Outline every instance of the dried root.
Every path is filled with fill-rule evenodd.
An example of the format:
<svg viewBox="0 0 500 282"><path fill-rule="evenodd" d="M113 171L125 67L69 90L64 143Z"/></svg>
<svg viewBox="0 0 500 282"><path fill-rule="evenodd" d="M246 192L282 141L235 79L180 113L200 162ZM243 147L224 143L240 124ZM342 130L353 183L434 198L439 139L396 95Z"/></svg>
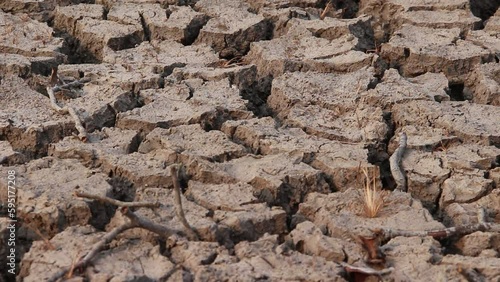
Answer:
<svg viewBox="0 0 500 282"><path fill-rule="evenodd" d="M72 108L67 106L63 107L59 106L55 97L54 93L63 89L69 89L82 86L85 83L91 80L88 78L83 78L80 80L71 82L66 84L62 81L57 74L57 68L53 68L50 82L50 86L47 86L46 89L50 99L51 107L57 112L63 114L69 113L73 119L75 124L75 127L79 133L78 136L81 141L86 142L87 140L87 133L80 120L76 111ZM61 85L57 84L61 83Z"/></svg>

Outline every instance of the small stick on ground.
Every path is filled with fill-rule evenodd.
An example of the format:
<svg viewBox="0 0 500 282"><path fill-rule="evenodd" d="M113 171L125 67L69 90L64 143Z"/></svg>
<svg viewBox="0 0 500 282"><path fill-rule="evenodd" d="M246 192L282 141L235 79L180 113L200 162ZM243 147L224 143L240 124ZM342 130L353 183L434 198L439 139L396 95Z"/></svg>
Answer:
<svg viewBox="0 0 500 282"><path fill-rule="evenodd" d="M77 191L74 193L76 197L81 197L90 199L97 200L101 202L107 203L120 207L137 207L158 208L161 204L157 202L154 203L150 202L125 202L114 199L107 197L93 194L81 191Z"/></svg>
<svg viewBox="0 0 500 282"><path fill-rule="evenodd" d="M63 269L50 278L48 281L56 281L62 277L67 273L73 269L83 268L87 266L90 261L103 249L105 245L109 244L117 235L127 230L132 228L137 227L137 224L133 222L128 222L115 228L104 236L96 243L88 254L76 264L72 263L71 266Z"/></svg>
<svg viewBox="0 0 500 282"><path fill-rule="evenodd" d="M46 87L47 92L49 96L51 107L57 112L63 114L69 113L73 119L75 124L75 127L79 133L78 136L81 141L86 142L87 140L87 133L80 120L79 116L73 108L67 106L63 107L59 106L55 97L54 92L59 91L63 89L68 89L81 86L85 83L91 80L88 78L83 78L77 81L61 85L57 85L58 82L64 83L59 77L57 73L57 68L53 68L51 78L50 85Z"/></svg>
<svg viewBox="0 0 500 282"><path fill-rule="evenodd" d="M75 265L74 263L69 267L63 269L57 273L50 279L47 281L56 281L73 269L85 268L91 261L94 257L98 255L101 250L121 233L129 229L136 228L142 228L155 233L165 238L167 238L173 234L179 234L180 232L163 225L155 223L145 218L140 217L135 214L126 207L122 207L120 210L130 221L117 227L102 237L99 241L95 243L90 251L80 260Z"/></svg>
<svg viewBox="0 0 500 282"><path fill-rule="evenodd" d="M326 17L327 13L331 11L333 8L333 6L332 1L329 1L326 5L324 10L323 11L320 15L320 19L322 20Z"/></svg>
<svg viewBox="0 0 500 282"><path fill-rule="evenodd" d="M359 273L367 275L381 276L389 273L393 271L394 269L393 267L387 268L388 269L376 270L375 269L368 267L361 267L350 265L346 263L341 263L341 264L347 272L352 273Z"/></svg>
<svg viewBox="0 0 500 282"><path fill-rule="evenodd" d="M172 177L173 181L174 191L174 202L176 206L176 213L179 219L183 225L187 234L191 241L192 240L198 240L198 236L194 230L189 224L186 219L185 216L184 212L182 208L182 202L180 194L181 192L180 183L178 177L178 172L177 167L176 165L172 165L171 167L170 165L170 173Z"/></svg>
<svg viewBox="0 0 500 282"><path fill-rule="evenodd" d="M389 160L390 162L391 173L397 185L396 189L401 191L406 192L407 189L406 184L406 178L400 166L401 160L403 156L407 146L407 136L405 132L402 132L400 137L399 146L391 156Z"/></svg>
<svg viewBox="0 0 500 282"><path fill-rule="evenodd" d="M88 82L90 82L90 78L86 77L88 78L83 78L79 80L77 80L61 85L54 86L52 89L54 92L60 91L64 89L68 89L80 87L81 86Z"/></svg>

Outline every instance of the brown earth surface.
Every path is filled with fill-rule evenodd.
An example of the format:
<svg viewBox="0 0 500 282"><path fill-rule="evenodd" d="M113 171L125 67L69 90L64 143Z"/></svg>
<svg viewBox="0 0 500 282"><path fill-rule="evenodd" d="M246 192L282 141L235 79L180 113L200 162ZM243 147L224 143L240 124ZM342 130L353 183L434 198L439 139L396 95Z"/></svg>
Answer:
<svg viewBox="0 0 500 282"><path fill-rule="evenodd" d="M500 231L481 228L450 237L429 236L424 232L484 223L500 226L500 3L496 0L6 0L0 1L0 269L5 269L9 249L8 176L14 172L17 195L16 277L2 270L0 281L273 281L500 281ZM121 233L94 257L91 263L55 280L57 273L74 265L105 235L128 220L116 206L74 196L76 190L128 202L146 201L159 203L159 208L134 208L133 213L179 232L167 237L138 227ZM82 141L75 117L54 109L46 87L55 84L51 74L56 68L62 84L87 79L83 85L54 92L58 105L74 110L87 135ZM173 176L169 168L180 165L181 200L187 220L199 236L199 240L188 240L176 212ZM407 183L407 191L398 191L388 162L404 132L408 140L401 164ZM365 172L385 198L379 213L371 219L365 210ZM387 230L410 232L414 235L387 236ZM353 267L379 272L375 276L356 272Z"/></svg>

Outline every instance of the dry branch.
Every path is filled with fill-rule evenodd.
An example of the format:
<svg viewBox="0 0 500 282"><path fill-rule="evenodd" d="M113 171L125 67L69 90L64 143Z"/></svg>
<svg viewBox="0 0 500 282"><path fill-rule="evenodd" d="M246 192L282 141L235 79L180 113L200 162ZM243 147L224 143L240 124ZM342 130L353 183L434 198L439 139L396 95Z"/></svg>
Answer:
<svg viewBox="0 0 500 282"><path fill-rule="evenodd" d="M328 2L325 7L325 8L320 15L320 19L323 20L326 16L328 13L329 12L333 9L333 5L332 1L328 1Z"/></svg>
<svg viewBox="0 0 500 282"><path fill-rule="evenodd" d="M157 202L154 203L150 202L123 202L118 200L103 196L93 194L84 192L82 191L76 191L74 196L81 197L100 201L101 202L107 203L120 207L137 207L158 208L161 204Z"/></svg>
<svg viewBox="0 0 500 282"><path fill-rule="evenodd" d="M146 218L140 217L128 209L124 208L126 210L122 210L122 213L133 222L136 223L137 227L142 228L157 234L162 237L166 238L174 234L178 234L181 233L177 230L172 229L164 225L153 222Z"/></svg>
<svg viewBox="0 0 500 282"><path fill-rule="evenodd" d="M400 137L399 146L391 156L389 160L390 162L391 173L397 185L396 189L402 191L406 192L406 179L404 174L400 166L401 160L403 156L407 146L407 136L405 132L402 132Z"/></svg>
<svg viewBox="0 0 500 282"><path fill-rule="evenodd" d="M120 210L130 221L123 224L117 227L102 237L99 241L95 243L91 250L80 260L76 264L74 263L69 267L63 269L57 273L50 279L47 281L56 281L64 276L65 274L74 269L85 268L91 261L94 257L98 255L101 250L121 233L129 229L136 228L142 228L148 230L166 238L174 234L178 234L180 232L163 225L155 223L145 218L140 217L131 211L130 211L128 207L122 207ZM105 202L111 203L109 198L102 197ZM99 198L100 200L101 197L95 197L95 195L91 195L91 199Z"/></svg>
<svg viewBox="0 0 500 282"><path fill-rule="evenodd" d="M55 97L54 92L59 91L63 89L69 89L83 85L85 83L90 81L90 78L85 78L65 84L57 85L57 83L63 83L62 78L61 80L57 73L57 68L53 68L52 71L50 85L46 87L47 92L49 96L51 107L57 112L63 114L69 113L73 119L75 124L75 127L79 133L78 135L79 139L86 143L87 139L87 134L85 129L82 124L78 115L74 109L66 106L64 107L59 106Z"/></svg>
<svg viewBox="0 0 500 282"><path fill-rule="evenodd" d="M72 263L70 267L65 268L58 272L47 281L56 281L61 278L67 273L73 269L83 268L87 266L92 259L104 248L104 246L111 242L117 235L127 230L138 226L135 222L131 221L121 225L115 228L110 232L105 235L96 243L94 245L89 253L82 259L76 264Z"/></svg>
<svg viewBox="0 0 500 282"><path fill-rule="evenodd" d="M388 269L376 270L375 269L368 267L361 267L350 265L346 263L341 263L341 264L347 272L352 273L359 273L367 275L371 275L380 276L387 274L393 271L394 269L393 267L387 268Z"/></svg>
<svg viewBox="0 0 500 282"><path fill-rule="evenodd" d="M55 92L60 91L64 89L68 89L80 87L84 85L85 83L90 82L90 78L81 78L83 79L73 81L71 82L60 85L56 85L51 89Z"/></svg>
<svg viewBox="0 0 500 282"><path fill-rule="evenodd" d="M75 128L77 129L79 133L78 135L79 139L85 142L86 142L87 138L87 134L86 131L82 125L80 120L79 117L74 109L70 107L65 107L73 119L75 123Z"/></svg>
<svg viewBox="0 0 500 282"><path fill-rule="evenodd" d="M189 224L186 219L182 207L182 202L180 194L181 192L180 183L178 177L178 172L177 167L176 165L172 165L171 167L170 165L170 172L173 180L174 192L174 202L176 206L176 213L179 219L183 225L187 234L190 238L192 240L198 240L198 236L194 230Z"/></svg>

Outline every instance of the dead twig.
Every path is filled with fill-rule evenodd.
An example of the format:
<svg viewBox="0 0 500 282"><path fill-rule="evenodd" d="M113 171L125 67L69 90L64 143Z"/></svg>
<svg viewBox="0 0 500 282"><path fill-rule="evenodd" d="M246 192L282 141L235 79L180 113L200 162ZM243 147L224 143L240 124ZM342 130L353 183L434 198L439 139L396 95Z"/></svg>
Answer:
<svg viewBox="0 0 500 282"><path fill-rule="evenodd" d="M458 272L461 274L470 282L482 282L486 281L485 277L482 276L480 272L476 269L466 269L460 266L459 265Z"/></svg>
<svg viewBox="0 0 500 282"><path fill-rule="evenodd" d="M187 234L190 238L192 240L198 240L198 236L194 230L189 224L186 219L182 208L182 203L180 193L181 188L180 187L180 183L178 177L178 172L177 167L176 165L172 165L171 167L170 165L170 173L172 177L173 181L174 191L174 202L176 206L176 212L177 216L183 225Z"/></svg>
<svg viewBox="0 0 500 282"><path fill-rule="evenodd" d="M320 20L323 20L329 12L333 9L333 5L332 1L329 1L326 5L324 9L320 15Z"/></svg>
<svg viewBox="0 0 500 282"><path fill-rule="evenodd" d="M75 191L75 196L85 198L101 201L100 202L108 203L119 207L139 207L156 208L160 207L160 203L156 202L155 203L149 202L123 202L118 200L103 196L93 194L81 191Z"/></svg>
<svg viewBox="0 0 500 282"><path fill-rule="evenodd" d="M132 228L137 227L137 223L131 221L123 224L115 228L110 232L105 235L96 243L94 245L89 253L82 259L76 264L72 263L70 267L65 268L58 272L47 281L57 281L73 269L83 268L87 266L92 259L103 249L105 245L109 244L117 235L127 230Z"/></svg>
<svg viewBox="0 0 500 282"><path fill-rule="evenodd" d="M401 160L403 156L407 146L407 136L405 132L402 132L400 137L399 146L391 156L389 160L390 164L391 173L397 185L396 190L398 190L406 192L407 189L406 184L406 178L400 166Z"/></svg>
<svg viewBox="0 0 500 282"><path fill-rule="evenodd" d="M69 113L73 119L75 124L75 127L79 133L78 136L81 141L86 142L88 138L85 128L83 127L79 117L75 110L72 108L67 106L63 107L59 106L55 97L54 93L63 89L68 89L82 85L91 80L88 78L83 78L77 81L65 84L60 78L57 73L57 68L53 68L51 76L50 85L46 87L47 92L49 96L51 107L57 112L63 114ZM56 85L59 83L64 83L61 85Z"/></svg>
<svg viewBox="0 0 500 282"><path fill-rule="evenodd" d="M44 236L41 232L36 226L32 226L31 223L25 220L24 222L24 226L32 230L44 241L45 245L48 250L53 250L57 249L55 247L46 236Z"/></svg>
<svg viewBox="0 0 500 282"><path fill-rule="evenodd" d="M55 92L60 91L64 89L68 89L80 87L84 85L86 83L90 82L90 78L86 77L88 78L84 78L60 85L56 85L51 89Z"/></svg>
<svg viewBox="0 0 500 282"><path fill-rule="evenodd" d="M129 221L115 228L111 231L103 236L99 241L95 243L90 251L81 259L76 264L74 263L69 267L63 269L57 273L47 281L56 281L74 269L85 268L98 253L121 233L129 229L136 228L142 228L157 234L165 238L169 237L173 234L179 234L180 232L163 225L155 223L145 218L140 217L134 213L127 207L123 207L119 210L131 221Z"/></svg>
<svg viewBox="0 0 500 282"><path fill-rule="evenodd" d="M384 275L388 274L394 270L394 268L392 267L386 269L378 270L368 267L363 267L355 266L345 263L341 263L341 266L349 273L357 273L362 274L368 276L376 276L380 277Z"/></svg>
<svg viewBox="0 0 500 282"><path fill-rule="evenodd" d="M178 234L181 233L177 230L172 229L164 225L156 223L146 218L141 217L137 215L131 211L127 208L122 208L122 213L133 222L137 224L137 227L142 228L157 234L162 237L166 238L174 234Z"/></svg>

